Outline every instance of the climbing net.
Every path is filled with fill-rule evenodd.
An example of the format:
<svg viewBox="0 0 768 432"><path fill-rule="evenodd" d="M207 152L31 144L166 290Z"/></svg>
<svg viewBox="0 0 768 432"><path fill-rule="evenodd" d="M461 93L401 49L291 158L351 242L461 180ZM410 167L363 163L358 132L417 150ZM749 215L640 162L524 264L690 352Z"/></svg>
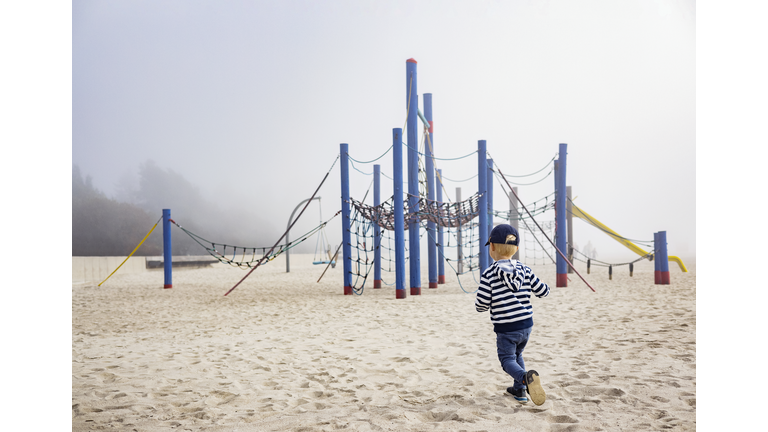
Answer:
<svg viewBox="0 0 768 432"><path fill-rule="evenodd" d="M479 193L466 200L458 202L432 200L427 198L430 194L425 162L429 157L437 172L436 161L457 160L478 155L476 151L457 158L435 158L428 130L425 123L417 151L418 181L418 212L409 212L410 206L407 199L403 202L404 227L406 231L411 223L419 223L424 229L420 231L420 237L429 236L426 241L434 244L442 255L437 258L447 262L457 276L471 272L477 283L475 273L479 268L479 259L482 248L480 244L479 223L475 220L479 215ZM356 294L361 294L366 280L374 263L375 250L380 250L381 271L393 272L394 252L391 233L395 224L393 197L376 206L364 204L365 200L360 201L350 198L350 203L354 210L349 231L355 238L352 242L355 283L352 288ZM522 222L522 229L531 233L531 248L534 261L544 260L544 255L554 262L554 247L546 248L544 238L548 235L552 237L554 222L548 225L544 234L535 229L533 218L555 208L554 192L528 205L529 211L525 215L519 212L491 210L493 216L506 221ZM519 178L543 175L540 179L525 183L511 183L520 186L534 185L543 181L554 173L554 162L556 155L541 168L529 174L509 176ZM382 155L372 161L359 161L349 156L351 167L364 175L373 175L357 168L354 163L367 164L379 160L393 148L389 147ZM436 185L448 196L442 177L438 174ZM511 200L512 194L499 179L502 189ZM373 223L382 228L378 236L374 235ZM438 242L437 230L442 230L443 245ZM401 144L413 150L408 144ZM408 199L415 196L408 194ZM493 170L498 178L499 173ZM470 181L474 177L462 181Z"/></svg>
<svg viewBox="0 0 768 432"><path fill-rule="evenodd" d="M245 270L252 268L260 261L264 264L273 260L284 252L291 249L319 232L332 220L341 212L339 211L332 217L296 239L276 247L253 247L239 246L214 242L206 239L201 236L190 231L171 219L171 222L189 236L212 256L222 263Z"/></svg>
<svg viewBox="0 0 768 432"><path fill-rule="evenodd" d="M520 230L527 234L521 236L524 240L525 262L530 265L546 264L555 262L555 256L556 252L553 246L549 244L545 236L549 236L549 238L554 238L556 223L553 219L552 221L539 222L539 226L543 229L543 231L528 225L523 225Z"/></svg>
<svg viewBox="0 0 768 432"><path fill-rule="evenodd" d="M350 197L350 203L354 211L351 216L350 232L353 238L352 243L353 282L352 287L355 294L361 295L366 281L374 264L374 254L377 249L381 250L382 271L394 272L394 248L392 244L392 233L395 228L394 198L390 198L377 206L367 205ZM415 222L425 225L429 220L444 228L453 228L455 232L466 232L465 238L477 237L472 234L477 224L471 222L479 214L478 209L479 195L475 194L468 199L457 203L440 203L423 197L419 198L419 212L408 213L408 204L404 201L403 222L406 231L410 222ZM375 234L374 224L382 228L377 238ZM468 267L472 270L471 254ZM421 232L422 239L427 232L425 230Z"/></svg>

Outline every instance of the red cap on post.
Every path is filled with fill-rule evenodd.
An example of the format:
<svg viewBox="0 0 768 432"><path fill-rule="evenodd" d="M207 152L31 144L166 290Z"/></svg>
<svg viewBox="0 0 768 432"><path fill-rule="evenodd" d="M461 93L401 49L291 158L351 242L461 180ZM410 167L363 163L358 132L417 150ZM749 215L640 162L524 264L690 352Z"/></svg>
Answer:
<svg viewBox="0 0 768 432"><path fill-rule="evenodd" d="M411 58L406 61L408 63L412 63L417 64L417 61L415 59Z"/></svg>

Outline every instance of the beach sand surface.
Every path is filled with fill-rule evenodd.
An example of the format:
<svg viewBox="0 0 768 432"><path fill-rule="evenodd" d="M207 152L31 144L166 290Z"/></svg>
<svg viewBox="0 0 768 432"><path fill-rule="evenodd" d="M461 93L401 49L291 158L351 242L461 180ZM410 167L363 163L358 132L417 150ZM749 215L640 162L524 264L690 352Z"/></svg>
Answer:
<svg viewBox="0 0 768 432"><path fill-rule="evenodd" d="M555 265L533 266L534 271L553 288L549 297L533 300L535 326L524 355L527 368L538 370L548 398L543 405L520 404L504 392L513 380L502 371L496 354L495 335L488 314L474 311L476 282L470 274L458 279L447 267L446 284L429 290L426 266L422 271L422 295L395 300L394 273L383 272L384 289L372 289L372 271L361 295L343 296L341 264L329 270L318 284L324 266L312 265L312 255L291 255L291 273L285 273L285 261L279 258L258 269L227 297L223 295L248 272L221 264L206 268L173 270L173 289L163 289L163 271L115 275L99 288L94 284L72 284L72 431L124 430L129 431L334 431L537 431L696 430L696 265L688 262L688 274L671 265L671 285L654 285L653 262L638 262L630 278L627 266L614 269L612 281L606 268L594 267L588 276L582 262L576 267L597 291L593 292L573 273L568 288L555 288Z"/></svg>

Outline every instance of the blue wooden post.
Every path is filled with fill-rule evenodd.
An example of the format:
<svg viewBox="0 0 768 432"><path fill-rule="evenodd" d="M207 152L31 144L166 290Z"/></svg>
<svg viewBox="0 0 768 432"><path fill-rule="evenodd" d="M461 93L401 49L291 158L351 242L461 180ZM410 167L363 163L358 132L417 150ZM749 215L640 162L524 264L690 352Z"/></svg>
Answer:
<svg viewBox="0 0 768 432"><path fill-rule="evenodd" d="M172 253L171 230L171 225L170 218L171 214L170 209L162 209L163 231L163 248L164 270L164 289L172 288Z"/></svg>
<svg viewBox="0 0 768 432"><path fill-rule="evenodd" d="M464 270L463 265L463 261L464 257L463 252L463 242L461 218L459 221L458 226L456 230L457 244L457 274L463 274ZM455 192L455 197L456 203L460 203L462 195L461 194L461 187L456 187Z"/></svg>
<svg viewBox="0 0 768 432"><path fill-rule="evenodd" d="M381 276L381 227L375 222L373 227L374 231L374 276L373 289L380 289L382 285ZM380 165L374 163L374 207L381 205L380 192Z"/></svg>
<svg viewBox="0 0 768 432"><path fill-rule="evenodd" d="M351 224L350 217L350 203L349 180L349 165L348 144L340 143L341 189L342 228L343 242L343 284L344 295L353 295L352 282L352 273L351 275L352 266L350 228Z"/></svg>
<svg viewBox="0 0 768 432"><path fill-rule="evenodd" d="M493 185L494 181L493 168L493 160L490 158L486 160L487 166L487 180L488 202L488 235L490 238L490 233L494 227L493 214L493 208L494 204L493 195ZM489 265L493 262L488 254L488 261ZM489 255L489 248L487 252Z"/></svg>
<svg viewBox="0 0 768 432"><path fill-rule="evenodd" d="M654 267L654 284L660 284L660 277L659 256L660 250L659 233L655 232L653 235L654 251L653 255Z"/></svg>
<svg viewBox="0 0 768 432"><path fill-rule="evenodd" d="M402 153L403 145L401 128L393 128L393 195L394 217L395 257L395 275L396 299L406 299L405 280L405 250L404 245L405 241L404 224L403 179Z"/></svg>
<svg viewBox="0 0 768 432"><path fill-rule="evenodd" d="M432 120L432 94L428 93L423 95L424 103L424 115L429 125L429 138L425 146L425 150L427 186L427 197L430 203L435 202L435 181L434 152L434 148ZM428 274L429 284L429 288L438 288L437 265L436 223L428 220L427 227Z"/></svg>
<svg viewBox="0 0 768 432"><path fill-rule="evenodd" d="M479 216L478 220L479 226L479 270L481 274L490 265L488 247L484 245L488 240L489 236L488 221L488 206L487 179L486 144L486 140L478 140L478 194L480 194L479 201Z"/></svg>
<svg viewBox="0 0 768 432"><path fill-rule="evenodd" d="M666 231L661 231L654 234L654 240L656 253L654 258L655 262L655 283L667 285L670 284L670 277L668 257L666 234Z"/></svg>
<svg viewBox="0 0 768 432"><path fill-rule="evenodd" d="M421 295L420 271L420 224L418 219L419 211L418 156L418 136L417 132L418 120L417 61L411 58L406 61L406 98L408 114L407 121L408 169L409 239L410 295Z"/></svg>
<svg viewBox="0 0 768 432"><path fill-rule="evenodd" d="M559 147L556 198L556 246L563 254L567 253L566 246L567 235L566 224L566 186L567 144L561 143ZM567 287L568 277L568 264L559 252L556 256L556 287Z"/></svg>
<svg viewBox="0 0 768 432"><path fill-rule="evenodd" d="M445 284L445 261L444 238L444 233L442 224L437 226L438 234L437 232L438 254L438 284ZM442 169L437 169L436 188L436 199L441 205L443 201L442 192L443 187L442 178ZM430 120L430 127L432 124Z"/></svg>

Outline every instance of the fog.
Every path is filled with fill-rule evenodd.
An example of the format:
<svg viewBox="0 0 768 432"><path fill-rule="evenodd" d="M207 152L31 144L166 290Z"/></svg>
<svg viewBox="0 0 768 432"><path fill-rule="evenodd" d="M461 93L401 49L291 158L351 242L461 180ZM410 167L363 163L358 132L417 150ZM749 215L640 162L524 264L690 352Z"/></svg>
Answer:
<svg viewBox="0 0 768 432"><path fill-rule="evenodd" d="M204 218L201 235L226 232L228 226L252 246L269 246L279 239L298 203L311 196L338 156L340 143L348 143L350 156L359 161L377 160L386 176L392 177L391 129L405 126L406 59L417 60L419 105L423 111L423 93L433 94L434 146L437 158L449 159L473 153L479 140L486 140L488 151L505 176L528 174L545 166L557 153L559 143L568 143L567 178L577 205L624 237L651 241L655 231L666 230L670 254L691 260L696 251L695 8L694 1L472 1L319 2L79 1L72 3L72 161L105 195L124 202L137 199L140 166L150 162L199 188L200 200L217 211L180 203L155 202L157 217L167 205L177 223ZM291 233L292 239L309 230L341 208L338 162L320 191L321 207L313 203ZM574 220L574 240L581 247L591 242L601 258L624 262L638 256L586 223ZM477 180L453 182L475 176L478 162L475 156L458 160L438 160L450 201L459 186L465 199L477 191ZM371 181L372 164L354 163L351 196L361 200ZM555 180L551 177L532 186L518 186L521 199L527 204L552 193ZM331 243L341 242L340 217L326 229ZM506 211L508 206L497 182L493 208ZM392 182L383 177L382 196L392 195ZM539 217L542 222L555 218L551 211ZM205 218L201 215L223 213L227 218ZM519 182L540 180L545 172ZM314 251L313 239L302 250Z"/></svg>

